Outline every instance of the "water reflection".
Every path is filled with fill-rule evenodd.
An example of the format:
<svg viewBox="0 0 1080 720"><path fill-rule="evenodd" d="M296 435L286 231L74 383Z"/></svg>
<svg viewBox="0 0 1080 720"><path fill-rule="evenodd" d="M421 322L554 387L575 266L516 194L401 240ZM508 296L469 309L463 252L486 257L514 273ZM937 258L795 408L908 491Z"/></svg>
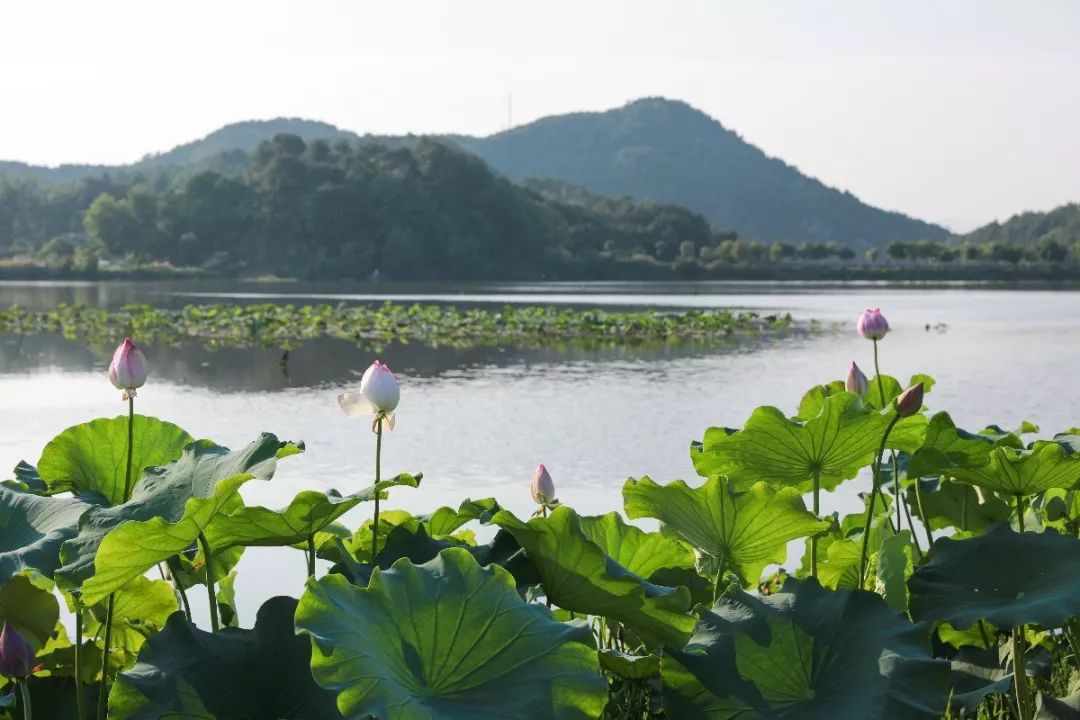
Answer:
<svg viewBox="0 0 1080 720"><path fill-rule="evenodd" d="M419 379L464 378L482 371L512 367L527 370L537 366L561 365L570 367L603 365L613 371L631 368L644 369L664 362L740 352L753 352L778 339L763 336L749 341L706 344L678 343L590 347L568 344L529 348L503 346L455 347L434 347L416 343L369 347L358 346L350 341L326 338L307 342L289 350L271 347L233 348L209 348L194 340L177 346L143 345L156 379L179 385L228 392L272 392L295 388L344 385L357 382L372 357L379 356L397 372ZM0 336L0 374L105 371L114 347L102 344L88 344L53 334Z"/></svg>

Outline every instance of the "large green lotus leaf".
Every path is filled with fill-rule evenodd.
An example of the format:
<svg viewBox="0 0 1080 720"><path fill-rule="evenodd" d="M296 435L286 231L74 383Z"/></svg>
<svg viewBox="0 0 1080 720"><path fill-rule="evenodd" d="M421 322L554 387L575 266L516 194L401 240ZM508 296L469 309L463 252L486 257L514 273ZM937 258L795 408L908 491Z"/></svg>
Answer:
<svg viewBox="0 0 1080 720"><path fill-rule="evenodd" d="M600 674L591 635L583 626L556 622L546 608L520 600L510 574L498 567L481 568L464 549L450 548L428 563L416 565L403 558L389 569L375 571L368 588L360 588L335 575L309 581L294 617L297 629L312 636L311 668L318 683L338 694L338 709L350 720L374 716L386 720L475 720L479 718L531 719L600 717L606 698L606 684Z"/></svg>
<svg viewBox="0 0 1080 720"><path fill-rule="evenodd" d="M909 604L909 594L907 582L914 570L914 548L910 531L902 530L901 532L886 538L875 556L875 589L886 601L890 608L897 612L906 612Z"/></svg>
<svg viewBox="0 0 1080 720"><path fill-rule="evenodd" d="M616 511L602 516L580 517L580 527L586 538L619 564L637 576L648 579L663 569L694 568L696 559L693 549L678 539L658 532L649 533L626 523Z"/></svg>
<svg viewBox="0 0 1080 720"><path fill-rule="evenodd" d="M1071 489L1080 481L1080 455L1073 454L1061 444L1051 441L1035 441L1029 450L1021 451L1006 447L997 447L992 450L987 464L975 467L950 467L942 472L962 481L1004 494L1029 496L1053 488Z"/></svg>
<svg viewBox="0 0 1080 720"><path fill-rule="evenodd" d="M1046 693L1040 692L1037 698L1037 706L1034 720L1080 720L1080 690L1062 698L1054 698Z"/></svg>
<svg viewBox="0 0 1080 720"><path fill-rule="evenodd" d="M975 711L987 694L1006 694L1011 690L1013 677L1011 670L1002 662L996 644L987 650L968 647L962 649L950 661L950 697L952 706Z"/></svg>
<svg viewBox="0 0 1080 720"><path fill-rule="evenodd" d="M599 650L598 654L601 667L607 671L624 678L631 680L642 680L660 675L660 657L654 654L642 655L634 655L609 648Z"/></svg>
<svg viewBox="0 0 1080 720"><path fill-rule="evenodd" d="M432 537L441 538L448 537L472 520L487 523L501 508L494 498L484 498L479 500L468 499L462 502L457 510L447 507L441 507L429 515L418 516L418 520L424 523Z"/></svg>
<svg viewBox="0 0 1080 720"><path fill-rule="evenodd" d="M568 506L559 506L548 518L536 517L524 523L506 510L499 512L491 521L513 535L539 573L544 591L551 602L566 610L616 619L631 629L650 647L666 644L681 646L690 637L695 619L688 614L692 603L689 590L684 587L669 587L653 584L631 572L611 558L597 545L590 541L581 528L581 518Z"/></svg>
<svg viewBox="0 0 1080 720"><path fill-rule="evenodd" d="M131 656L135 655L148 637L161 630L170 616L178 610L177 598L171 586L165 580L153 580L144 576L138 576L127 583L114 594L114 624L111 642L113 649L121 648ZM89 637L97 633L105 621L107 605L104 601L96 605L85 616L85 632Z"/></svg>
<svg viewBox="0 0 1080 720"><path fill-rule="evenodd" d="M758 407L740 432L708 431L703 443L692 450L692 458L698 474L704 477L726 474L738 490L762 480L771 484L794 487L803 494L812 490L814 473L818 472L822 489L832 490L844 480L856 476L860 469L872 463L890 416L867 408L857 394L842 392L824 398L820 415L804 422L790 420L776 407Z"/></svg>
<svg viewBox="0 0 1080 720"><path fill-rule="evenodd" d="M313 491L301 491L283 510L273 510L259 506L241 507L230 513L217 518L206 531L207 541L214 551L233 546L271 546L292 545L306 541L322 529L361 502L365 498L357 496L343 497L335 492L325 493Z"/></svg>
<svg viewBox="0 0 1080 720"><path fill-rule="evenodd" d="M945 707L948 664L931 658L926 626L910 624L875 594L857 590L828 591L811 579L787 581L780 593L758 598L735 588L711 609L698 608L699 622L693 638L683 650L669 649L662 658L666 706L670 717L718 720L760 718L939 718Z"/></svg>
<svg viewBox="0 0 1080 720"><path fill-rule="evenodd" d="M113 506L124 502L125 476L127 457L128 417L120 416L112 419L100 419L67 428L47 444L37 465L38 472L52 493L71 490L77 494L89 491L100 493ZM132 484L136 481L145 467L165 465L179 458L185 446L194 440L188 433L176 425L151 417L135 414L133 427Z"/></svg>
<svg viewBox="0 0 1080 720"><path fill-rule="evenodd" d="M933 544L930 562L917 568L909 581L911 615L917 620L943 620L955 627L968 628L981 619L1003 629L1010 629L1025 623L1033 623L1048 628L1059 628L1069 619L1080 614L1080 540L1050 531L1039 533L1016 533L1003 524L994 527L982 535L962 540L940 539Z"/></svg>
<svg viewBox="0 0 1080 720"><path fill-rule="evenodd" d="M662 486L647 478L627 481L623 488L624 507L629 518L651 517L661 521L666 529L736 572L745 585L756 585L766 564L785 562L788 541L825 531L830 525L807 511L799 491L791 487L772 488L763 482L756 483L743 492L736 492L728 479L714 476L697 488L691 488L680 480Z"/></svg>
<svg viewBox="0 0 1080 720"><path fill-rule="evenodd" d="M914 452L907 470L908 477L913 478L939 474L955 467L977 467L988 463L990 452L999 444L994 441L1001 438L990 435L973 433L957 428L948 412L938 412L930 419L923 445ZM1010 434L1006 437L1014 437Z"/></svg>
<svg viewBox="0 0 1080 720"><path fill-rule="evenodd" d="M51 579L60 564L60 551L63 544L77 534L80 517L94 506L75 498L42 497L33 493L0 485L0 583L5 583L24 570L33 570Z"/></svg>
<svg viewBox="0 0 1080 720"><path fill-rule="evenodd" d="M61 555L64 565L57 573L58 582L69 588L82 585L84 603L94 604L158 563L186 551L195 544L199 534L207 529L242 484L251 479L269 480L273 475L279 455L293 454L291 445L281 443L272 434L265 434L241 450L233 451L206 441L189 444L180 459L164 467L148 468L140 479L130 501L121 505L88 511L79 522L79 536L63 544Z"/></svg>
<svg viewBox="0 0 1080 720"><path fill-rule="evenodd" d="M928 522L932 530L951 528L974 532L981 532L992 525L1008 520L1013 511L1010 505L992 493L971 485L944 478L933 477L929 478L916 478L906 492L908 502L913 511L918 511L920 498ZM919 483L919 496L915 494L914 482Z"/></svg>
<svg viewBox="0 0 1080 720"><path fill-rule="evenodd" d="M110 717L119 720L147 720L170 717L216 720L328 720L339 718L333 693L320 688L311 677L309 666L311 643L294 632L293 617L298 601L285 597L274 597L261 606L253 629L227 628L214 634L197 629L179 613L172 615L162 631L148 640L139 653L136 666L120 674L109 697Z"/></svg>
<svg viewBox="0 0 1080 720"><path fill-rule="evenodd" d="M59 618L59 605L55 596L48 588L35 585L27 575L18 575L0 585L0 626L7 621L25 636L35 641L38 647L43 647L53 633Z"/></svg>

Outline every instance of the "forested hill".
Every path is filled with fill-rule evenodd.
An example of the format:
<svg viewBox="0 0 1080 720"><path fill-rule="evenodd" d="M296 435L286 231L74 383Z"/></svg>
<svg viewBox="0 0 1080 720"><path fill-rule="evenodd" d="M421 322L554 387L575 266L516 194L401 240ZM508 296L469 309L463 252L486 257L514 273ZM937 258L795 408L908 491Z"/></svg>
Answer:
<svg viewBox="0 0 1080 720"><path fill-rule="evenodd" d="M859 250L893 240L944 239L948 233L943 228L864 204L849 193L829 188L777 159L769 157L712 118L682 102L648 98L604 113L581 113L548 118L485 138L457 136L443 139L484 158L494 170L516 180L527 178L553 179L579 185L593 193L679 204L703 215L715 228L738 232L741 237L764 241L782 240L794 243L833 241ZM68 165L53 169L0 162L0 173L29 177L46 184L132 170L147 172L177 166L211 169L230 175L242 158L236 151L248 152L278 134L291 134L305 139L350 139L400 148L417 142L416 136L390 137L359 136L325 123L281 118L231 124L203 138L127 166L113 167Z"/></svg>
<svg viewBox="0 0 1080 720"><path fill-rule="evenodd" d="M580 113L547 118L486 138L455 137L456 142L484 158L493 168L512 178L549 177L577 184L606 195L621 195L682 204L706 217L714 226L736 230L742 236L764 241L783 240L835 241L858 250L897 239L945 239L949 232L941 227L867 205L851 194L830 188L776 158L769 157L712 118L682 102L653 98L636 101L618 109L597 113Z"/></svg>
<svg viewBox="0 0 1080 720"><path fill-rule="evenodd" d="M530 279L611 276L615 265L634 256L646 263L669 263L682 256L694 262L699 250L723 241L701 216L677 206L614 200L595 207L558 201L494 174L480 158L434 140L418 139L409 147L394 148L368 143L307 142L294 135L279 135L244 157L244 171L231 174L186 168L160 169L151 174L129 172L54 186L0 177L0 255L31 254L79 268L88 254L140 261L165 261L178 266L232 266L239 272L315 278L364 278L375 273L395 279Z"/></svg>
<svg viewBox="0 0 1080 720"><path fill-rule="evenodd" d="M1003 223L992 222L966 235L959 237L958 241L975 244L997 243L1019 245L1031 247L1053 241L1063 246L1068 247L1080 242L1080 204L1070 203L1046 212L1026 212L1013 216Z"/></svg>

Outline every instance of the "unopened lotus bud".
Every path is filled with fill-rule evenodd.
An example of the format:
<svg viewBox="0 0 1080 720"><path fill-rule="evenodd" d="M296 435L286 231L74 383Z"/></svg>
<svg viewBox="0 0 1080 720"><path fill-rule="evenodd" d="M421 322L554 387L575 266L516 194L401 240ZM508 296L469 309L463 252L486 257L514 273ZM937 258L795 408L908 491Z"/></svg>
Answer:
<svg viewBox="0 0 1080 720"><path fill-rule="evenodd" d="M923 384L920 382L910 387L901 393L894 401L897 413L901 417L907 417L918 413L922 408L924 393Z"/></svg>
<svg viewBox="0 0 1080 720"><path fill-rule="evenodd" d="M847 391L863 395L867 392L868 386L868 379L855 362L852 362L845 381L845 388Z"/></svg>
<svg viewBox="0 0 1080 720"><path fill-rule="evenodd" d="M35 654L32 648L26 640L17 630L5 621L3 628L0 632L0 675L9 678L25 678L33 673L35 660Z"/></svg>
<svg viewBox="0 0 1080 720"><path fill-rule="evenodd" d="M555 489L553 481L548 471L544 465L540 464L536 469L531 482L531 492L533 501L540 505L547 505L551 503L555 500Z"/></svg>
<svg viewBox="0 0 1080 720"><path fill-rule="evenodd" d="M136 396L136 388L142 387L146 381L148 372L146 359L143 353L128 337L116 348L108 370L108 377L111 383L118 389L124 390L124 399Z"/></svg>
<svg viewBox="0 0 1080 720"><path fill-rule="evenodd" d="M881 313L879 309L865 309L861 315L857 324L857 330L864 338L877 341L885 337L889 330L889 325L886 319Z"/></svg>
<svg viewBox="0 0 1080 720"><path fill-rule="evenodd" d="M351 417L365 416L374 418L373 428L381 425L389 430L394 428L394 412L400 400L400 389L394 376L387 365L377 360L364 372L358 393L343 393L338 396L339 405L345 413Z"/></svg>

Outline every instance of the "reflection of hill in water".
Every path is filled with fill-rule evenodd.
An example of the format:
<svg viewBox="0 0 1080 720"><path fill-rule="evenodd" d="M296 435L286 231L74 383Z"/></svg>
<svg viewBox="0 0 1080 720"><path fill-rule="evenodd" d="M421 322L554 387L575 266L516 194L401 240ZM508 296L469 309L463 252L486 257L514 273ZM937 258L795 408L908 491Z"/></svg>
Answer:
<svg viewBox="0 0 1080 720"><path fill-rule="evenodd" d="M283 364L281 348L235 348L209 349L194 341L177 347L144 346L154 376L170 382L230 392L274 391L292 387L314 387L322 385L340 385L357 380L375 356L387 362L395 370L411 377L432 378L469 373L469 369L571 363L654 362L753 349L769 339L736 342L729 346L659 345L586 348L571 346L553 346L541 348L487 347L458 348L425 346L418 344L395 344L375 350L332 338L307 342L289 352L287 362ZM54 334L0 336L0 374L31 373L45 368L71 372L106 371L113 347L92 347Z"/></svg>

